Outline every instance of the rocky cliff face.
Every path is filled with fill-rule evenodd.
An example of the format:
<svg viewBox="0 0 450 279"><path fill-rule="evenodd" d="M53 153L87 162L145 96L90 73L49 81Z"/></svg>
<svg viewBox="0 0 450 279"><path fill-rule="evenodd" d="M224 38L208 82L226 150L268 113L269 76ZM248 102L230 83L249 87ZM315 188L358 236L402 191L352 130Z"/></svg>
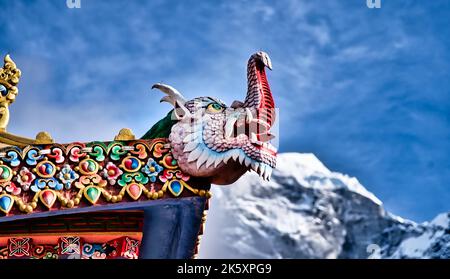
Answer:
<svg viewBox="0 0 450 279"><path fill-rule="evenodd" d="M449 214L444 213L436 217L433 221L420 224L392 215L383 208L382 202L364 188L356 179L340 173L330 171L312 154L287 153L279 155L278 164L270 182L264 182L257 175L248 173L231 187L223 187L215 186L205 233L202 243L200 257L209 258L450 258L450 229Z"/></svg>

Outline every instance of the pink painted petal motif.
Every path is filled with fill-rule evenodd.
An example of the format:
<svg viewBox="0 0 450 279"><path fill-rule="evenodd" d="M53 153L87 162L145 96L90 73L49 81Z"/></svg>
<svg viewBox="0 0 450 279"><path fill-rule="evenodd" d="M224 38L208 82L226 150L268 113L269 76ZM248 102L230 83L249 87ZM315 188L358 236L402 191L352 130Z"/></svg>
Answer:
<svg viewBox="0 0 450 279"><path fill-rule="evenodd" d="M21 188L16 186L13 182L10 182L8 186L6 186L6 191L14 195L18 195L20 194L22 189Z"/></svg>
<svg viewBox="0 0 450 279"><path fill-rule="evenodd" d="M54 159L56 163L60 163L64 162L65 159L63 155L63 151L59 148L55 148L51 151L53 152L47 156Z"/></svg>
<svg viewBox="0 0 450 279"><path fill-rule="evenodd" d="M105 167L101 173L104 178L106 178L111 185L115 185L116 181L119 176L123 174L123 172L121 169L111 162L109 162Z"/></svg>
<svg viewBox="0 0 450 279"><path fill-rule="evenodd" d="M71 161L75 162L79 162L82 157L86 156L86 153L82 153L81 150L82 149L78 146L74 146L70 151L70 155L69 157Z"/></svg>
<svg viewBox="0 0 450 279"><path fill-rule="evenodd" d="M15 179L24 191L28 191L32 183L36 177L28 168L24 167L22 167L19 172Z"/></svg>
<svg viewBox="0 0 450 279"><path fill-rule="evenodd" d="M174 175L173 174L170 170L166 169L164 169L163 174L159 176L159 177L162 182L167 182L165 181L170 180L172 179Z"/></svg>
<svg viewBox="0 0 450 279"><path fill-rule="evenodd" d="M190 176L181 172L177 172L176 175L177 178L182 180L184 181L188 181L190 178Z"/></svg>

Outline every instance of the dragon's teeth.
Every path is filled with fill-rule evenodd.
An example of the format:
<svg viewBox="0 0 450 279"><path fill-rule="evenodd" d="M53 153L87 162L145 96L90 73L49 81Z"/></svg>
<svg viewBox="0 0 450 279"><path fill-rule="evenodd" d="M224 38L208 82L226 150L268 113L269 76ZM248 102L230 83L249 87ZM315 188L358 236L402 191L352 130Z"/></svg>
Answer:
<svg viewBox="0 0 450 279"><path fill-rule="evenodd" d="M239 151L237 150L233 150L233 152L232 157L234 161L237 161L237 159L239 156Z"/></svg>
<svg viewBox="0 0 450 279"><path fill-rule="evenodd" d="M224 128L225 132L225 138L231 138L233 134L234 126L234 125L237 120L236 118L232 117L228 118L227 120Z"/></svg>
<svg viewBox="0 0 450 279"><path fill-rule="evenodd" d="M250 132L250 142L257 142L258 141L257 136L256 134L252 132L251 134Z"/></svg>
<svg viewBox="0 0 450 279"><path fill-rule="evenodd" d="M271 167L267 167L266 171L267 173L267 180L270 180L272 173L272 168Z"/></svg>
<svg viewBox="0 0 450 279"><path fill-rule="evenodd" d="M248 108L244 109L246 110L246 123L249 123L253 121L253 115L250 109Z"/></svg>
<svg viewBox="0 0 450 279"><path fill-rule="evenodd" d="M258 163L256 162L251 162L251 169L256 172L257 172L258 168Z"/></svg>
<svg viewBox="0 0 450 279"><path fill-rule="evenodd" d="M211 154L208 159L206 163L206 166L207 168L212 165L215 161L216 157Z"/></svg>
<svg viewBox="0 0 450 279"><path fill-rule="evenodd" d="M261 176L262 172L262 168L261 164L258 164L256 172L259 173L257 174Z"/></svg>
<svg viewBox="0 0 450 279"><path fill-rule="evenodd" d="M242 165L245 159L245 156L242 152L239 156L239 163Z"/></svg>
<svg viewBox="0 0 450 279"><path fill-rule="evenodd" d="M266 168L264 164L261 164L260 169L261 167L261 176L264 180L265 178Z"/></svg>
<svg viewBox="0 0 450 279"><path fill-rule="evenodd" d="M265 164L261 165L263 166L263 169L262 176L265 180L266 178L267 170L267 166Z"/></svg>
<svg viewBox="0 0 450 279"><path fill-rule="evenodd" d="M269 181L272 173L272 168L269 166L265 164L259 162L253 161L250 160L250 166L249 171L250 169L254 171L262 178L267 181Z"/></svg>
<svg viewBox="0 0 450 279"><path fill-rule="evenodd" d="M251 163L251 159L247 157L246 157L244 162L245 162L246 167L248 167Z"/></svg>
<svg viewBox="0 0 450 279"><path fill-rule="evenodd" d="M218 156L215 160L214 165L214 167L216 167L222 162L222 158Z"/></svg>
<svg viewBox="0 0 450 279"><path fill-rule="evenodd" d="M270 179L270 168L271 167L267 166L265 168L265 177L264 177L266 181L269 181Z"/></svg>
<svg viewBox="0 0 450 279"><path fill-rule="evenodd" d="M230 152L229 152L224 156L223 161L225 164L226 164L232 156L233 154Z"/></svg>

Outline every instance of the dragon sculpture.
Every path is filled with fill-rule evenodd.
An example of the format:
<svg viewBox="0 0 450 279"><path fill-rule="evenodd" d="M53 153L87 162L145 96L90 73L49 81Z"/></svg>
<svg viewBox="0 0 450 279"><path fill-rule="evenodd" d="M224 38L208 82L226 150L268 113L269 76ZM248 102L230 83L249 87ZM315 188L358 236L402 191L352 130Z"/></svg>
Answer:
<svg viewBox="0 0 450 279"><path fill-rule="evenodd" d="M229 107L220 100L212 97L198 97L188 101L173 87L159 83L152 86L167 94L160 100L171 104L175 107L167 116L156 124L144 135L143 139L163 137L168 137L170 142L173 154L183 172L195 177L203 177L210 178L210 182L219 185L226 185L234 182L247 171L252 170L256 172L263 178L268 180L276 163L276 148L269 142L274 136L269 132L275 120L275 106L264 68L272 69L271 61L267 53L261 51L252 55L248 61L247 72L248 85L247 94L244 102L236 101Z"/></svg>
<svg viewBox="0 0 450 279"><path fill-rule="evenodd" d="M229 107L222 101L212 97L198 97L188 101L173 86L157 83L152 88L160 90L166 94L160 101L170 103L174 108L140 139L136 139L130 129L122 129L113 141L76 142L65 144L55 143L48 132L41 132L33 139L16 136L6 131L9 120L9 105L16 99L21 72L8 54L0 71L0 258L42 258L46 255L56 258L118 258L192 258L198 253L199 237L202 233L211 194L211 184L226 185L233 183L248 171L254 170L264 179L268 180L276 163L276 148L270 143L274 136L271 132L275 122L275 106L264 68L272 69L271 61L267 53L259 51L250 57L247 70L248 86L246 98L243 102L235 101ZM44 227L44 231L56 235L43 247L38 230L40 218L46 218L54 227ZM96 243L98 228L104 233L103 244ZM73 231L72 222L76 217L80 225L79 231ZM118 234L108 234L108 225L113 232L119 230L121 237L114 239ZM94 219L101 224L96 227L92 224ZM117 221L119 217L130 222ZM83 238L74 234L83 232ZM31 232L23 228L35 228Z"/></svg>

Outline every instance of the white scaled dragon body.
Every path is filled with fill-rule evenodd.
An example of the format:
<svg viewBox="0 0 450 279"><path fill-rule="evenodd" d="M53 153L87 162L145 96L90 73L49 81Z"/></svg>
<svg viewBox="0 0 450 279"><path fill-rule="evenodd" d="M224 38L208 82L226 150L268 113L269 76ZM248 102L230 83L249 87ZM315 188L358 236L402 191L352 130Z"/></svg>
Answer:
<svg viewBox="0 0 450 279"><path fill-rule="evenodd" d="M155 84L152 88L157 88L166 93L162 100L171 103L174 107L172 114L173 123L169 136L172 152L181 169L192 176L210 178L211 182L217 184L228 184L234 182L248 170L252 170L268 181L276 162L276 149L269 143L273 136L270 131L275 119L274 103L265 72L265 67L271 69L272 65L269 56L263 52L257 52L251 56L248 62L248 91L244 102L234 101L230 108L220 100L210 97L200 97L187 101L177 90L170 86L162 84Z"/></svg>

